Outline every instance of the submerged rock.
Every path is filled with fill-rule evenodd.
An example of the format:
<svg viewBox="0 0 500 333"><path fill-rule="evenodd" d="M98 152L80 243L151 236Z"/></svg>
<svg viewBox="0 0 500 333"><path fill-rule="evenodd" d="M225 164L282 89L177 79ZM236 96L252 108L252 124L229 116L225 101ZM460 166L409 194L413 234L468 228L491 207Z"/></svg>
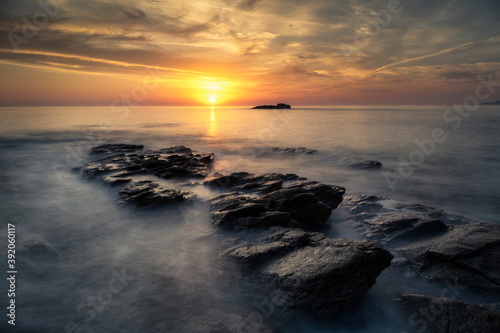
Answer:
<svg viewBox="0 0 500 333"><path fill-rule="evenodd" d="M348 164L348 167L352 168L363 169L379 169L382 167L382 163L378 161L372 160L363 160L365 161L356 162Z"/></svg>
<svg viewBox="0 0 500 333"><path fill-rule="evenodd" d="M139 182L134 182L122 189L119 193L119 203L133 204L139 207L143 207L148 206L148 207L175 204L185 201L194 199L194 195L189 192L181 191L177 189L170 189L161 187L159 184L151 181L141 181Z"/></svg>
<svg viewBox="0 0 500 333"><path fill-rule="evenodd" d="M418 331L427 331L438 333L446 332L461 333L495 333L499 332L500 326L500 314L476 305L454 300L420 295L412 295L409 294L401 296L398 300L412 317Z"/></svg>
<svg viewBox="0 0 500 333"><path fill-rule="evenodd" d="M413 267L420 276L432 280L443 280L455 281L460 285L485 290L500 292L500 225L484 223L476 223L468 225L451 226L448 232L436 237L409 245L401 249L401 255L406 259L405 263Z"/></svg>
<svg viewBox="0 0 500 333"><path fill-rule="evenodd" d="M317 153L317 150L305 148L305 147L292 148L272 147L270 148L257 148L256 147L255 152L257 156L268 156L285 155L289 155L289 156L306 154L307 155L311 155Z"/></svg>

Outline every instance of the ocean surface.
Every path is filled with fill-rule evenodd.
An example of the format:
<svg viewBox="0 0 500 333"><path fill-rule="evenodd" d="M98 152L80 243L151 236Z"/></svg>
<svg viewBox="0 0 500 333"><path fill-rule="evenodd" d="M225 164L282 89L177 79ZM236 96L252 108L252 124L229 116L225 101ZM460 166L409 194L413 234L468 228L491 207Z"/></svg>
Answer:
<svg viewBox="0 0 500 333"><path fill-rule="evenodd" d="M65 332L75 324L83 332L171 332L186 317L207 311L216 303L223 303L233 296L218 284L216 267L217 253L212 237L209 213L196 211L179 214L168 211L140 211L116 205L116 190L85 179L70 169L88 161L88 148L105 143L124 143L143 144L147 150L182 144L197 151L216 153L214 171L226 174L236 171L294 173L312 180L346 187L347 194L368 193L400 200L420 203L477 220L500 224L500 107L484 106L466 117L448 112L445 106L307 107L288 110L256 110L218 106L212 107L80 107L0 108L0 205L2 254L6 253L7 223L15 224L18 250L27 242L43 242L58 256L58 260L18 255L19 267L16 298L18 332ZM404 326L385 303L398 293L415 291L419 282L405 284L388 269L381 274L354 314L330 323L308 320L289 325L288 332L401 332ZM263 154L257 153L272 147L291 148L303 147L318 151L314 154ZM378 160L384 165L381 169L355 169L348 165L365 160ZM120 290L109 292L109 286L120 280ZM88 305L97 299L104 300L98 308ZM0 285L3 295L8 286L5 281ZM426 286L431 294L440 287ZM7 326L4 313L0 328ZM2 267L6 268L6 255L2 256Z"/></svg>

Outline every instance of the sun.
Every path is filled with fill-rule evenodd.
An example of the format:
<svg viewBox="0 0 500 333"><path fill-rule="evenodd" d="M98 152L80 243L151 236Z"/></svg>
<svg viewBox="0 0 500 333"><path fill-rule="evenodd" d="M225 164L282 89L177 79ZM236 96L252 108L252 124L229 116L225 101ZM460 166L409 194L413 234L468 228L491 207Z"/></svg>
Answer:
<svg viewBox="0 0 500 333"><path fill-rule="evenodd" d="M218 98L218 96L216 95L209 95L208 98L209 103L212 105L213 105L217 102Z"/></svg>

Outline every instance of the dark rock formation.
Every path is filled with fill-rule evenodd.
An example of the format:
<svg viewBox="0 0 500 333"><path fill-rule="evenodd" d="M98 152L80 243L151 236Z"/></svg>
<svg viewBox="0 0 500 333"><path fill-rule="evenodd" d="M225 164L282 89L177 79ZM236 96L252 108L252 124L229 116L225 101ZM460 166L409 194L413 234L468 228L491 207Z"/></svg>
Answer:
<svg viewBox="0 0 500 333"><path fill-rule="evenodd" d="M261 194L266 194L281 189L284 181L288 181L304 179L294 174L288 174L286 175L273 173L269 174L263 174L257 175L245 172L240 172L225 176L218 176L207 180L203 183L206 186L223 190L229 190L233 192L246 191L252 191Z"/></svg>
<svg viewBox="0 0 500 333"><path fill-rule="evenodd" d="M340 239L328 239L324 234L286 228L277 232L255 245L246 245L232 247L221 253L221 257L238 264L243 268L253 267L257 285L256 289L261 293L252 295L258 302L262 295L272 295L274 305L279 309L275 311L286 317L295 314L305 313L320 316L328 316L340 311L354 304L375 282L376 277L389 265L392 258L391 254L376 243L368 241L359 242Z"/></svg>
<svg viewBox="0 0 500 333"><path fill-rule="evenodd" d="M445 232L450 228L444 223L468 223L470 220L440 211L428 206L389 200L385 198L381 197L366 195L352 195L345 198L342 204L342 208L348 209L348 215L347 220L350 224L354 225L361 234L368 239L378 241L384 244L389 244L392 246L399 244L412 242L439 235Z"/></svg>
<svg viewBox="0 0 500 333"><path fill-rule="evenodd" d="M270 148L256 148L255 150L256 156L270 156L283 155L290 156L299 155L303 154L310 155L317 153L317 150L309 149L304 147L292 148L287 148L274 147Z"/></svg>
<svg viewBox="0 0 500 333"><path fill-rule="evenodd" d="M358 162L348 164L348 167L362 169L379 169L382 167L382 163L378 161L372 160L366 160Z"/></svg>
<svg viewBox="0 0 500 333"><path fill-rule="evenodd" d="M288 311L293 311L312 313L318 316L328 316L345 309L352 305L361 298L375 282L377 276L390 265L392 255L378 244L368 241L359 242L340 239L325 239L312 246L302 247L266 264L261 271L261 275L265 281L272 281L277 288L282 300L282 306Z"/></svg>
<svg viewBox="0 0 500 333"><path fill-rule="evenodd" d="M208 175L210 165L213 161L213 157L210 155L193 154L191 149L181 146L176 146L162 149L158 151L148 151L140 153L135 152L143 146L117 144L99 146L92 149L93 154L108 152L120 153L87 163L74 169L80 170L85 178L92 178L102 176L108 176L104 181L110 184L126 183L127 181L121 181L117 178L128 179L137 174L148 175L153 175L164 179L181 178L203 178ZM123 151L135 151L126 155Z"/></svg>
<svg viewBox="0 0 500 333"><path fill-rule="evenodd" d="M143 149L144 147L143 145L123 144L106 144L94 147L89 150L89 155L104 154L132 153Z"/></svg>
<svg viewBox="0 0 500 333"><path fill-rule="evenodd" d="M266 105L256 106L251 109L291 109L291 106L287 104L283 103L279 103L276 105Z"/></svg>
<svg viewBox="0 0 500 333"><path fill-rule="evenodd" d="M141 181L139 182L134 182L122 189L119 193L119 203L133 204L139 207L151 206L162 206L172 204L176 204L188 200L192 200L194 196L189 192L181 191L177 189L171 189L160 187L160 184L150 181Z"/></svg>
<svg viewBox="0 0 500 333"><path fill-rule="evenodd" d="M398 300L412 317L417 326L415 327L419 332L426 331L438 333L446 332L461 333L495 333L499 332L500 326L500 314L476 305L454 300L420 295L411 295L402 295Z"/></svg>
<svg viewBox="0 0 500 333"><path fill-rule="evenodd" d="M213 225L217 227L247 228L252 227L281 226L295 226L306 228L318 226L326 222L332 211L341 202L345 189L336 186L326 185L311 181L304 181L285 188L281 188L282 177L291 177L276 174L256 175L240 173L205 182L209 186L222 183L227 188L242 190L256 190L260 193L267 193L274 189L278 190L258 198L247 196L230 196L224 195L213 200L211 207Z"/></svg>
<svg viewBox="0 0 500 333"><path fill-rule="evenodd" d="M449 231L439 236L410 245L401 249L402 256L406 259L406 263L412 266L418 274L427 279L446 281L444 280L455 281L460 285L485 290L500 292L500 225L484 223L477 223L469 225L451 226Z"/></svg>

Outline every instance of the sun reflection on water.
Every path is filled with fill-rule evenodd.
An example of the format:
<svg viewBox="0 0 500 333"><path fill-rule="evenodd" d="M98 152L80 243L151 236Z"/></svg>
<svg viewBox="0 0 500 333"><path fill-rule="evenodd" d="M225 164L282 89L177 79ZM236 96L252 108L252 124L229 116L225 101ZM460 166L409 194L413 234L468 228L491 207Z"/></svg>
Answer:
<svg viewBox="0 0 500 333"><path fill-rule="evenodd" d="M217 126L215 110L214 106L211 106L210 116L209 123L208 132L208 136L214 139L218 138L217 137Z"/></svg>

